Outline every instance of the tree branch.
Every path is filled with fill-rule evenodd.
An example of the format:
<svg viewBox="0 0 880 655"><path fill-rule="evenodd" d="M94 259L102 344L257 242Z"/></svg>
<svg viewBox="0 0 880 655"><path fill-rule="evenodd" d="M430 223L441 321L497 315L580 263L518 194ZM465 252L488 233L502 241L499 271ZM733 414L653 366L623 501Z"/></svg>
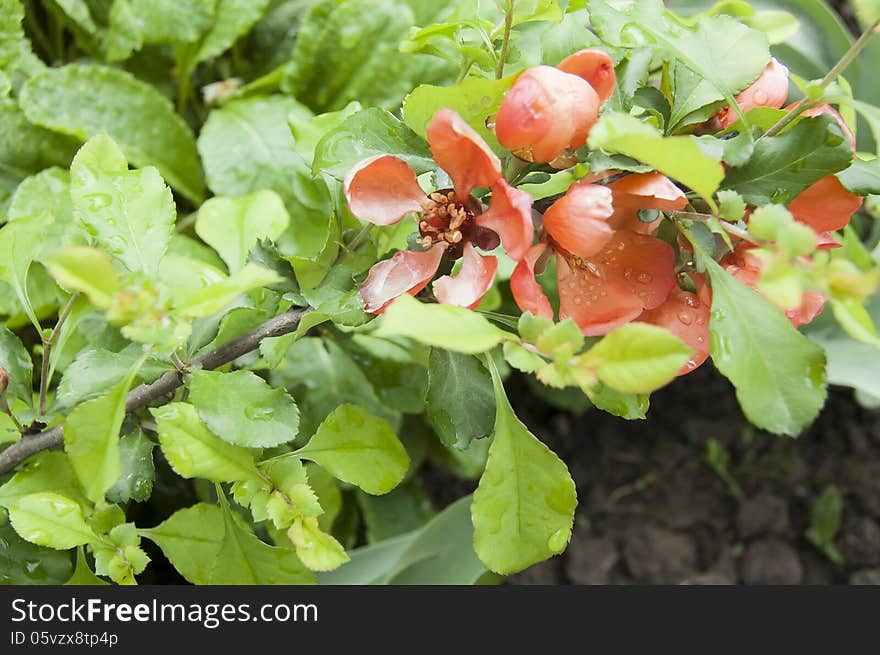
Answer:
<svg viewBox="0 0 880 655"><path fill-rule="evenodd" d="M302 318L309 310L300 308L290 310L267 321L253 330L214 349L194 359L191 363L192 368L214 369L235 360L239 357L258 348L263 339L291 333L297 329ZM0 474L7 472L32 455L44 450L61 445L63 441L63 423L34 435L26 435L0 453ZM183 376L176 370L167 372L151 383L138 386L130 391L126 400L126 411L130 413L146 406L155 400L171 393L183 384Z"/></svg>

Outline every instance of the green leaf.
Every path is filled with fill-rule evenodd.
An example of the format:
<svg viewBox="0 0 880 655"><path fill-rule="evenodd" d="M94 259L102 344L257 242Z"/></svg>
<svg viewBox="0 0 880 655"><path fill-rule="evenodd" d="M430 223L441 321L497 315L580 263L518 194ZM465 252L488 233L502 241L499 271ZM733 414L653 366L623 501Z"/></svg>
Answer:
<svg viewBox="0 0 880 655"><path fill-rule="evenodd" d="M351 0L341 3L331 0L323 0L314 4L301 25L294 53L284 70L282 91L295 96L318 113L340 109L352 100L390 110L398 107L404 95L422 80L437 81L445 76L449 66L432 58L422 56L401 54L397 46L415 22L412 13L406 4L397 0Z"/></svg>
<svg viewBox="0 0 880 655"><path fill-rule="evenodd" d="M205 202L199 210L196 221L195 229L200 238L211 246L220 254L232 273L238 271L246 264L251 249L262 239L276 240L288 226L290 218L280 197L269 189L248 196L233 198L213 198Z"/></svg>
<svg viewBox="0 0 880 655"><path fill-rule="evenodd" d="M724 177L724 169L719 161L704 154L693 136L665 137L649 125L632 116L618 113L610 113L602 116L590 132L589 139L590 147L626 155L643 162L686 185L698 193L714 208L712 197Z"/></svg>
<svg viewBox="0 0 880 655"><path fill-rule="evenodd" d="M33 388L32 379L33 365L30 355L17 336L4 326L0 326L0 366L6 373L8 377L8 385L6 391L7 398L17 398L29 406L33 404Z"/></svg>
<svg viewBox="0 0 880 655"><path fill-rule="evenodd" d="M718 193L719 207L719 216L729 221L738 221L743 218L746 208L745 202L737 192L730 190L720 190Z"/></svg>
<svg viewBox="0 0 880 655"><path fill-rule="evenodd" d="M299 411L294 401L283 389L271 387L261 378L249 371L235 371L225 372L198 370L193 372L189 381L190 401L196 408L201 418L212 432L228 443L248 447L270 447L291 441L297 436L299 421Z"/></svg>
<svg viewBox="0 0 880 655"><path fill-rule="evenodd" d="M590 400L597 408L627 420L644 420L650 405L649 397L644 394L626 394L615 390L601 383L584 390Z"/></svg>
<svg viewBox="0 0 880 655"><path fill-rule="evenodd" d="M528 430L516 416L507 398L497 370L491 365L497 410L494 434L486 467L474 496L471 511L474 528L474 548L481 561L491 570L503 574L516 572L563 551L570 538L577 501L575 485L564 463Z"/></svg>
<svg viewBox="0 0 880 655"><path fill-rule="evenodd" d="M89 232L100 247L123 263L128 269L154 275L171 239L176 212L171 192L165 185L158 171L153 166L130 172L125 156L108 135L98 135L87 142L78 152L71 165L71 192L74 216Z"/></svg>
<svg viewBox="0 0 880 655"><path fill-rule="evenodd" d="M0 0L0 70L11 74L18 62L24 37L24 32L22 28L22 22L24 18L24 6L17 0Z"/></svg>
<svg viewBox="0 0 880 655"><path fill-rule="evenodd" d="M152 528L139 530L140 534L154 542L179 573L190 583L203 585L210 583L213 568L224 538L225 528L223 513L218 506L205 503L199 503L190 507L178 510L163 522Z"/></svg>
<svg viewBox="0 0 880 655"><path fill-rule="evenodd" d="M113 301L113 295L122 288L111 258L101 250L87 247L68 247L53 251L43 258L45 265L58 284L70 291L77 291L86 294L92 304L100 308L109 308Z"/></svg>
<svg viewBox="0 0 880 655"><path fill-rule="evenodd" d="M7 522L0 526L0 540L4 545L0 552L0 586L11 585L59 585L70 577L72 569L71 557L69 552L40 547L21 538Z"/></svg>
<svg viewBox="0 0 880 655"><path fill-rule="evenodd" d="M828 556L831 561L839 565L844 563L843 557L833 542L839 529L843 512L843 498L839 490L833 485L829 485L812 505L810 513L811 520L810 525L804 536Z"/></svg>
<svg viewBox="0 0 880 655"><path fill-rule="evenodd" d="M328 242L331 211L330 196L325 184L312 178L310 164L296 150L288 123L288 116L292 114L306 120L312 116L308 109L291 98L270 96L234 100L211 112L199 135L198 148L204 163L208 184L215 195L230 196L248 195L264 189L275 191L283 200L291 219L288 230L279 240L284 255L316 258Z"/></svg>
<svg viewBox="0 0 880 655"><path fill-rule="evenodd" d="M194 63L205 61L219 55L234 45L237 40L248 32L251 28L262 16L269 4L269 0L216 0L216 11L213 24L201 40L198 51L193 59Z"/></svg>
<svg viewBox="0 0 880 655"><path fill-rule="evenodd" d="M430 354L425 414L428 422L446 446L461 449L467 448L473 439L489 436L493 428L495 411L495 398L489 373L478 358L433 347Z"/></svg>
<svg viewBox="0 0 880 655"><path fill-rule="evenodd" d="M114 0L109 16L109 27L106 38L107 59L111 61L118 61L128 58L132 52L149 43L190 43L195 41L211 26L216 0L189 0L183 3L176 0Z"/></svg>
<svg viewBox="0 0 880 655"><path fill-rule="evenodd" d="M378 108L368 108L349 116L338 126L324 134L315 147L312 169L315 173L322 172L340 180L360 161L369 157L382 154L392 154L405 161L419 174L436 168L426 144L405 124L386 111Z"/></svg>
<svg viewBox="0 0 880 655"><path fill-rule="evenodd" d="M150 409L156 420L160 446L171 467L181 476L187 478L197 477L219 482L260 479L253 457L246 449L226 443L210 432L200 420L196 408L188 403L177 402Z"/></svg>
<svg viewBox="0 0 880 655"><path fill-rule="evenodd" d="M106 494L109 501L119 503L125 503L130 501L143 502L147 500L152 493L155 474L152 452L154 444L142 431L138 430L119 439L119 454L121 465L121 474Z"/></svg>
<svg viewBox="0 0 880 655"><path fill-rule="evenodd" d="M873 159L867 160L855 157L850 166L837 174L838 179L847 190L857 195L864 196L871 194L880 194L880 159Z"/></svg>
<svg viewBox="0 0 880 655"><path fill-rule="evenodd" d="M712 283L713 297L710 327L712 359L719 371L734 384L739 402L747 418L756 426L774 433L795 436L811 423L823 406L827 393L825 374L825 358L822 350L794 328L782 312L757 293L734 278L710 257L704 257Z"/></svg>
<svg viewBox="0 0 880 655"><path fill-rule="evenodd" d="M384 312L374 335L386 337L408 337L429 345L467 354L474 354L487 351L505 340L517 340L516 336L498 328L478 313L461 307L447 305L423 303L406 294L393 301Z"/></svg>
<svg viewBox="0 0 880 655"><path fill-rule="evenodd" d="M477 131L496 152L503 152L493 132L487 126L487 119L496 114L506 93L514 83L516 76L509 76L500 80L494 80L472 77L452 86L440 86L422 85L417 87L406 98L403 108L404 121L422 138L426 138L426 128L439 109L448 108L454 110L473 128Z"/></svg>
<svg viewBox="0 0 880 655"><path fill-rule="evenodd" d="M213 315L229 306L241 295L251 290L280 282L281 278L274 272L260 266L248 263L243 268L227 278L212 283L204 287L185 294L178 301L176 309L183 317L196 318Z"/></svg>
<svg viewBox="0 0 880 655"><path fill-rule="evenodd" d="M295 452L295 456L316 462L335 477L358 487L368 493L376 495L387 493L401 482L409 466L409 455L387 422L357 405L346 404L339 407L326 418L306 445Z"/></svg>
<svg viewBox="0 0 880 655"><path fill-rule="evenodd" d="M785 204L822 177L846 168L852 159L850 145L835 118L823 115L802 120L778 136L761 138L756 144L752 155L744 165L730 170L723 181L723 187L737 191L747 203L755 206L774 203Z"/></svg>
<svg viewBox="0 0 880 655"><path fill-rule="evenodd" d="M263 542L251 531L240 526L234 517L227 502L224 497L221 501L223 513L224 531L221 545L214 558L214 565L210 575L210 584L239 585L260 585L301 584L311 581L312 577L292 550L271 546Z"/></svg>
<svg viewBox="0 0 880 655"><path fill-rule="evenodd" d="M64 445L88 498L96 503L103 502L105 493L119 478L122 472L118 440L120 430L126 414L126 396L142 361L142 357L129 371L126 377L106 394L77 406L68 416L64 425Z"/></svg>
<svg viewBox="0 0 880 655"><path fill-rule="evenodd" d="M10 522L18 534L26 540L41 546L64 550L80 545L98 541L99 538L83 518L81 505L74 500L53 492L40 492L19 497L7 505Z"/></svg>
<svg viewBox="0 0 880 655"><path fill-rule="evenodd" d="M35 216L30 218L17 220L4 226L0 231L0 279L12 287L21 307L34 327L40 330L40 324L31 300L28 280L32 265L44 247L44 233L48 226L46 217Z"/></svg>
<svg viewBox="0 0 880 655"><path fill-rule="evenodd" d="M470 513L471 497L467 496L451 504L422 527L409 533L350 551L351 561L332 572L319 574L319 584L342 585L367 584L405 584L409 585L476 584L488 572L473 550L473 530Z"/></svg>
<svg viewBox="0 0 880 655"><path fill-rule="evenodd" d="M28 176L50 166L59 166L67 168L78 144L67 136L57 134L30 123L15 100L8 98L0 97L0 212L3 209L8 199L19 183Z"/></svg>
<svg viewBox="0 0 880 655"><path fill-rule="evenodd" d="M610 332L591 348L583 358L586 364L595 370L600 380L610 388L626 393L649 393L671 381L691 355L691 350L677 337L665 329L644 323L635 322L620 327Z"/></svg>
<svg viewBox="0 0 880 655"><path fill-rule="evenodd" d="M53 166L23 180L16 190L10 201L7 220L12 221L33 216L48 215L57 223L69 226L73 224L72 206L70 198L69 187L70 176L68 171Z"/></svg>
<svg viewBox="0 0 880 655"><path fill-rule="evenodd" d="M310 569L316 571L330 571L349 561L349 558L341 544L331 535L324 532L319 527L317 517L304 517L296 519L287 532L288 536L295 546L297 554L304 564Z"/></svg>
<svg viewBox="0 0 880 655"><path fill-rule="evenodd" d="M0 505L5 506L24 496L45 492L54 492L76 501L83 505L87 504L82 488L68 456L64 452L44 451L29 459L12 478L0 488Z"/></svg>
<svg viewBox="0 0 880 655"><path fill-rule="evenodd" d="M107 133L119 144L128 159L136 166L154 166L169 184L194 203L199 204L205 194L195 144L190 128L174 111L170 102L151 86L138 80L125 71L96 65L70 64L59 68L49 68L31 78L22 89L20 101L28 120L37 125L84 140L101 133Z"/></svg>
<svg viewBox="0 0 880 655"><path fill-rule="evenodd" d="M380 542L419 528L435 514L431 502L420 485L414 481L410 481L381 496L371 496L361 493L356 496L366 528L367 543Z"/></svg>

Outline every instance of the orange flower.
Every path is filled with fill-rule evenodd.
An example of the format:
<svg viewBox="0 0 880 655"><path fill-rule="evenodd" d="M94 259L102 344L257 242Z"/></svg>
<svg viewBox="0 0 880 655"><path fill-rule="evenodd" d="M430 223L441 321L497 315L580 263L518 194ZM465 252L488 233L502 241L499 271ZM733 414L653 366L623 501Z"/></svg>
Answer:
<svg viewBox="0 0 880 655"><path fill-rule="evenodd" d="M756 107L766 107L781 108L787 99L789 88L789 69L771 57L770 61L758 79L734 98L744 113ZM710 127L715 131L727 128L739 119L739 115L730 105L721 110L710 120Z"/></svg>
<svg viewBox="0 0 880 655"><path fill-rule="evenodd" d="M615 83L613 62L604 51L587 49L570 55L556 67L546 66L532 67L521 73L501 103L495 119L495 131L500 144L521 158L533 162L550 163L573 152L585 144L590 130L597 120L600 106L611 96Z"/></svg>
<svg viewBox="0 0 880 655"><path fill-rule="evenodd" d="M420 214L418 243L426 249L422 251L402 251L372 267L360 291L367 312L380 314L392 300L403 293L416 294L434 277L443 258L462 259L461 269L455 276L444 276L434 282L433 291L439 302L468 307L476 306L491 286L497 269L497 258L478 254L475 247L490 251L500 243L514 260L522 258L532 241L531 196L512 187L503 179L499 160L480 136L453 111L445 109L437 112L427 129L428 141L435 161L453 180L453 189L442 189L426 195L418 184L414 171L403 161L391 155L378 155L361 161L346 176L343 187L350 210L357 217L378 225L392 225L411 213ZM490 188L493 195L487 210L470 193L475 186Z"/></svg>

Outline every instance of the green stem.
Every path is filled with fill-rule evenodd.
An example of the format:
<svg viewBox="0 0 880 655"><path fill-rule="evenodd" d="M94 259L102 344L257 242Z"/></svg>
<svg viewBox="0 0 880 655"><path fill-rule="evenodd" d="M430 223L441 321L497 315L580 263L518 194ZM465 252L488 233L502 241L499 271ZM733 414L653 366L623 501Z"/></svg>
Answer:
<svg viewBox="0 0 880 655"><path fill-rule="evenodd" d="M505 16L504 29L502 40L501 50L498 59L496 70L496 79L502 79L504 68L508 52L509 43L513 20L513 12L515 0L509 0L507 11Z"/></svg>
<svg viewBox="0 0 880 655"><path fill-rule="evenodd" d="M817 86L824 91L851 64L867 45L871 38L880 31L880 20L877 20L859 37L822 79ZM785 114L780 120L764 133L761 138L774 136L778 134L795 120L799 116L808 110L822 104L824 97L824 93L814 100L805 100L797 104L794 109Z"/></svg>
<svg viewBox="0 0 880 655"><path fill-rule="evenodd" d="M706 222L710 219L717 218L720 225L728 234L734 237L748 242L755 245L760 245L760 242L755 239L748 231L711 214L706 214L697 212L675 211L669 215L674 222L676 218L682 218L699 222Z"/></svg>

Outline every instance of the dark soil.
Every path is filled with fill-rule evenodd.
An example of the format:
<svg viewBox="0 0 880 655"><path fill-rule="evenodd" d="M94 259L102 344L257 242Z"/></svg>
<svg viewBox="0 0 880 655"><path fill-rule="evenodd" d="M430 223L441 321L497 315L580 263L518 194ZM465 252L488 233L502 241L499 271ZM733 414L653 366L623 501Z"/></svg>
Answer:
<svg viewBox="0 0 880 655"><path fill-rule="evenodd" d="M595 410L575 415L552 408L539 400L521 379L510 380L509 391L519 417L567 463L577 484L579 504L571 543L564 554L510 578L515 584L880 584L880 412L861 408L848 390L832 389L827 405L812 427L795 440L757 431L744 420L731 387L709 364L653 395L648 421L626 421ZM834 541L846 562L836 565L806 538L814 502L830 484L836 487L844 497L841 524ZM428 482L439 507L472 489L435 470ZM726 470L711 466L707 454L713 439L716 451L730 456Z"/></svg>

